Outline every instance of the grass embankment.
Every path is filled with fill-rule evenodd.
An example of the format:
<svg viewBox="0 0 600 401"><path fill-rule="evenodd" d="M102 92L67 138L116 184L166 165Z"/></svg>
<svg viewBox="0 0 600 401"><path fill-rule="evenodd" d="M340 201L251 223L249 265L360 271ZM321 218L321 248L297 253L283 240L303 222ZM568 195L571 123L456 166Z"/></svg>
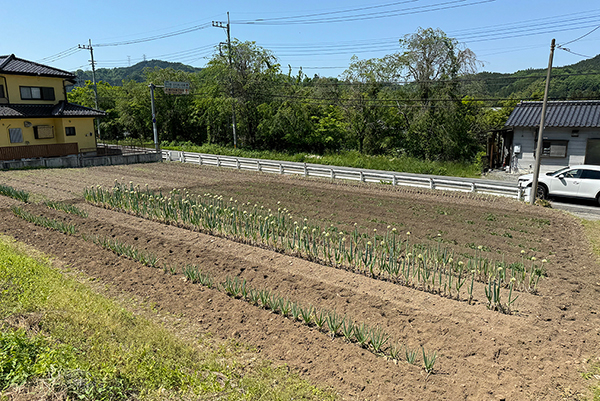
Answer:
<svg viewBox="0 0 600 401"><path fill-rule="evenodd" d="M48 261L30 257L7 238L0 238L0 400L19 393L60 394L62 398L94 400L155 399L183 399L214 398L233 400L330 399L334 397L309 385L283 368L274 368L265 362L246 363L248 351L233 342L217 345L206 339L194 341L180 339L168 330L149 319L132 313L117 302L100 295L84 284L52 267Z"/></svg>
<svg viewBox="0 0 600 401"><path fill-rule="evenodd" d="M189 142L163 144L161 149L241 157L288 161L340 166L389 171L461 177L470 177L475 178L481 176L481 166L477 163L449 162L423 160L406 156L395 157L385 156L372 156L361 154L356 151L346 151L333 154L317 155L305 153L289 154L280 152L237 149L216 145L196 145ZM154 147L154 143L145 143L140 146Z"/></svg>

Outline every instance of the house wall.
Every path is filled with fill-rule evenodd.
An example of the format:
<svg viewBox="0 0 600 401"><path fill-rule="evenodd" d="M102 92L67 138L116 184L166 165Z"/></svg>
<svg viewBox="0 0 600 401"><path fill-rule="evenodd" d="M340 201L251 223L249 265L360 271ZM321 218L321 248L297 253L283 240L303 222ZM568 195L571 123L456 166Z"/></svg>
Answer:
<svg viewBox="0 0 600 401"><path fill-rule="evenodd" d="M65 100L65 93L63 85L64 79L60 78L44 77L4 74L0 76L0 85L6 85L4 89L8 97L8 101L13 104L55 104L62 100ZM22 86L35 87L50 87L54 88L55 100L42 100L38 99L30 100L21 100L20 87Z"/></svg>
<svg viewBox="0 0 600 401"><path fill-rule="evenodd" d="M579 128L577 137L572 136L572 132L574 128L548 128L544 130L543 139L554 140L564 140L568 141L566 157L542 157L541 161L540 172L543 173L556 170L561 167L572 165L584 164L588 139L600 139L600 128ZM513 141L513 156L511 162L511 171L523 174L533 172L535 165L535 138L537 138L538 130L534 128L521 128L515 127ZM515 146L521 146L521 151L518 155L514 152Z"/></svg>
<svg viewBox="0 0 600 401"><path fill-rule="evenodd" d="M4 119L0 120L0 147L38 145L61 143L77 143L80 150L87 149L96 148L96 143L94 135L94 118L42 118L33 119ZM54 138L42 139L35 139L34 127L38 125L49 125L54 127ZM10 143L9 128L21 128L23 136L23 143ZM75 127L76 136L66 136L65 127ZM25 122L31 123L30 127L25 127Z"/></svg>

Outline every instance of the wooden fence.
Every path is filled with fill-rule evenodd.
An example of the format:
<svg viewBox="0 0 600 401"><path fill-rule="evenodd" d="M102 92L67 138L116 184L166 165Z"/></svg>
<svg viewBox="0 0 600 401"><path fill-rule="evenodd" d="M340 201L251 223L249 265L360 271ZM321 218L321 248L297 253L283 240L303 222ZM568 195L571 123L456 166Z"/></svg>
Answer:
<svg viewBox="0 0 600 401"><path fill-rule="evenodd" d="M62 143L60 144L34 145L20 146L0 147L0 160L14 160L38 158L51 157L59 157L74 154L78 154L78 143Z"/></svg>

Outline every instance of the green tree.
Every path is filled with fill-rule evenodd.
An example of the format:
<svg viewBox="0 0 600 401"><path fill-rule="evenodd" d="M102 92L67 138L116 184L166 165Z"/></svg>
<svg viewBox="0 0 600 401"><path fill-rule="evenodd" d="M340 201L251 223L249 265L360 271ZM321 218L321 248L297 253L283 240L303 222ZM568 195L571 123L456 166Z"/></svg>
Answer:
<svg viewBox="0 0 600 401"><path fill-rule="evenodd" d="M361 60L353 56L349 67L342 75L347 87L341 105L345 112L348 130L351 138L359 152L371 154L378 153L378 146L386 126L385 122L381 119L382 113L381 102L379 102L379 95L382 88L381 75L381 59Z"/></svg>
<svg viewBox="0 0 600 401"><path fill-rule="evenodd" d="M212 76L218 86L219 97L233 97L236 114L237 132L240 143L250 146L255 146L260 119L259 106L272 100L273 96L274 85L281 78L280 67L275 57L270 51L259 46L252 42L242 42L234 39L231 48L231 66L229 62L230 55L227 48L216 54L208 63L206 74Z"/></svg>
<svg viewBox="0 0 600 401"><path fill-rule="evenodd" d="M422 103L427 103L434 92L437 96L441 92L445 92L451 96L456 96L459 85L456 80L459 77L474 74L481 63L477 61L474 53L469 49L461 49L456 39L450 38L440 29L419 28L416 33L405 35L399 42L404 51L385 57L388 75L411 81L417 89L417 94Z"/></svg>
<svg viewBox="0 0 600 401"><path fill-rule="evenodd" d="M98 99L98 108L106 112L106 116L99 119L101 139L118 139L122 138L124 128L120 121L119 112L117 105L123 95L123 88L119 86L113 86L105 82L101 81L97 83ZM86 107L95 108L95 98L93 85L91 81L86 81L84 86L73 88L67 95L68 101L72 103L78 104Z"/></svg>

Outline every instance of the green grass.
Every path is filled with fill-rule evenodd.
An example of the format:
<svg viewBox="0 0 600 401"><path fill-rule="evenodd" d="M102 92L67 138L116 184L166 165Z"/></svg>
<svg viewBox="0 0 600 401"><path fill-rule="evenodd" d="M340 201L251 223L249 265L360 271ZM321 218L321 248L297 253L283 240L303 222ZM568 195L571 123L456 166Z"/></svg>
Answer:
<svg viewBox="0 0 600 401"><path fill-rule="evenodd" d="M372 156L361 154L356 151L345 151L333 154L319 155L304 153L290 154L271 151L263 151L240 149L208 144L202 145L196 145L190 142L177 143L173 142L168 144L163 143L162 149L242 157L310 163L340 166L389 171L462 177L481 177L481 167L476 163L430 161L404 156L397 157L383 156ZM153 147L153 143L145 143L144 146Z"/></svg>
<svg viewBox="0 0 600 401"><path fill-rule="evenodd" d="M6 238L0 237L0 378L0 390L6 395L15 389L6 386L34 386L42 380L46 391L62 392L72 399L96 400L143 399L215 399L240 400L253 399L280 400L296 398L309 399L334 399L331 395L313 387L291 374L284 368L275 368L267 362L244 362L255 359L242 356L248 352L242 345L231 342L216 344L208 340L184 340L174 335L171 331L147 318L134 314L115 301L97 294L85 284L76 280L69 274L54 269L46 260L29 256ZM30 321L35 330L24 331L16 329L15 321Z"/></svg>
<svg viewBox="0 0 600 401"><path fill-rule="evenodd" d="M597 356L587 361L588 364L588 368L586 372L582 373L583 378L591 382L590 389L593 395L593 401L600 401L600 360Z"/></svg>
<svg viewBox="0 0 600 401"><path fill-rule="evenodd" d="M586 220L582 220L582 223L585 230L586 236L590 242L592 246L593 251L600 261L600 221Z"/></svg>

